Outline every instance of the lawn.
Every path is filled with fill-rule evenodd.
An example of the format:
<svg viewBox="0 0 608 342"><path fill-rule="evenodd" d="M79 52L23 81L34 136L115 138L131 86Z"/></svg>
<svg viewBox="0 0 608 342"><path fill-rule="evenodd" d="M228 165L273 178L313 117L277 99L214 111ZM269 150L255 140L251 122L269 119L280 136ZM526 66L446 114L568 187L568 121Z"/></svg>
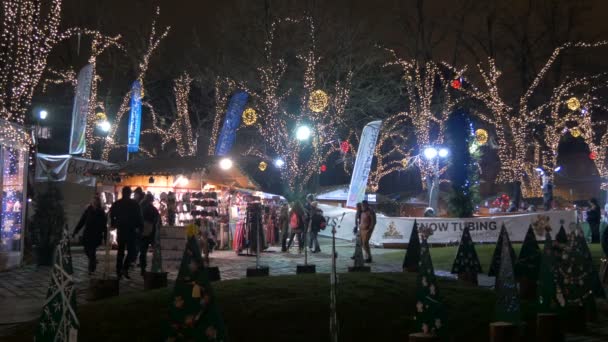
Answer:
<svg viewBox="0 0 608 342"><path fill-rule="evenodd" d="M459 246L452 246L450 247L435 247L430 249L432 259L435 270L441 270L450 271ZM475 247L484 272L488 272L492 256L495 248L495 244L477 244ZM402 263L405 255L405 250L390 252L375 256L375 261L379 263ZM596 269L599 267L600 259L603 254L600 244L589 244ZM517 255L518 255L522 244L512 244ZM542 248L542 243L540 247Z"/></svg>
<svg viewBox="0 0 608 342"><path fill-rule="evenodd" d="M215 284L219 304L224 317L230 341L328 341L329 313L329 275L305 275L225 281ZM415 307L415 274L402 273L380 274L343 274L339 276L338 310L341 341L405 341L408 334L414 330L413 314ZM100 301L78 307L81 326L79 340L90 342L99 341L159 341L168 300L169 291L164 289ZM447 306L449 319L448 325L453 341L486 341L489 322L493 316L495 296L491 291L463 285L456 281L440 280L439 290ZM35 324L31 323L21 326L2 341L31 341Z"/></svg>

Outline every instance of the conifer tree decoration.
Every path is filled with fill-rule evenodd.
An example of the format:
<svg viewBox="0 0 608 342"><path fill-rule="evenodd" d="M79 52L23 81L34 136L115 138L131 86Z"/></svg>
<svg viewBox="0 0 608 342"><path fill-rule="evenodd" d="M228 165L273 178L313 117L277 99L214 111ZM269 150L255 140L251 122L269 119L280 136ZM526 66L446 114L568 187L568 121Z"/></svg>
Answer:
<svg viewBox="0 0 608 342"><path fill-rule="evenodd" d="M418 270L418 266L420 259L420 242L417 221L415 220L410 236L406 253L403 264L403 269L411 272L415 272Z"/></svg>
<svg viewBox="0 0 608 342"><path fill-rule="evenodd" d="M502 258L501 256L502 250L502 242L506 239L510 256L510 259L512 263L512 267L514 267L515 259L515 253L510 241L506 228L503 223L501 229L496 246L492 258L489 271L488 276L497 276L499 271Z"/></svg>
<svg viewBox="0 0 608 342"><path fill-rule="evenodd" d="M514 275L513 263L511 258L511 254L507 251L511 248L508 237L502 240L501 249L502 249L500 266L496 281L497 300L496 307L496 321L507 322L517 324L520 322L520 304L519 297Z"/></svg>
<svg viewBox="0 0 608 342"><path fill-rule="evenodd" d="M79 327L79 321L77 315L76 296L73 275L72 261L69 242L69 233L64 229L62 237L56 249L54 256L54 262L51 274L51 281L38 325L35 341L39 342L48 341L76 341Z"/></svg>
<svg viewBox="0 0 608 342"><path fill-rule="evenodd" d="M474 243L472 240L468 227L466 227L463 232L457 253L456 258L454 261L451 273L454 274L474 274L481 273L482 270L478 256L475 249Z"/></svg>
<svg viewBox="0 0 608 342"><path fill-rule="evenodd" d="M569 242L562 254L562 260L559 266L559 279L563 294L563 299L560 298L558 293L558 299L565 300L566 305L574 307L584 307L587 312L595 313L596 309L593 288L593 267L586 259L583 243L585 243L584 237L580 240L577 235L583 236L583 232L578 229L570 233Z"/></svg>
<svg viewBox="0 0 608 342"><path fill-rule="evenodd" d="M557 254L550 233L547 232L546 235L541 260L539 272L537 292L539 313L556 313L562 304L558 303L558 291L557 293L558 275L555 261Z"/></svg>
<svg viewBox="0 0 608 342"><path fill-rule="evenodd" d="M446 323L444 306L439 297L436 279L428 245L424 237L420 247L420 258L417 281L416 300L416 310L415 319L418 332L440 336L442 336L445 329L445 323Z"/></svg>
<svg viewBox="0 0 608 342"><path fill-rule="evenodd" d="M579 230L580 234L577 234L576 237L579 241L578 242L579 246L581 246L581 250L584 260L585 265L590 273L590 279L593 292L596 298L606 298L606 294L600 279L598 272L594 266L593 268L593 261L591 253L584 235L581 230Z"/></svg>
<svg viewBox="0 0 608 342"><path fill-rule="evenodd" d="M527 232L517 260L515 264L515 274L517 279L526 278L533 282L537 282L541 259L542 255L532 227L530 225Z"/></svg>
<svg viewBox="0 0 608 342"><path fill-rule="evenodd" d="M225 341L225 332L223 322L217 307L214 294L208 278L207 270L204 265L200 249L195 236L190 235L188 239L169 306L169 322L166 334L166 341L209 341L220 342Z"/></svg>
<svg viewBox="0 0 608 342"><path fill-rule="evenodd" d="M568 242L568 236L565 230L563 225L561 225L559 230L556 236L556 239L557 243L564 245L566 245Z"/></svg>

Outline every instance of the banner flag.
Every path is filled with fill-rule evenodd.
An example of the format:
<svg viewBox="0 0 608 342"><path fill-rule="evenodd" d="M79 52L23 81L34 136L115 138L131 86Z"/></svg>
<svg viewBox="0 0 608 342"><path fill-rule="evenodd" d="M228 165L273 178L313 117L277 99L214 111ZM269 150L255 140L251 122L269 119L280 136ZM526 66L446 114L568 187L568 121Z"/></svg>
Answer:
<svg viewBox="0 0 608 342"><path fill-rule="evenodd" d="M76 93L74 99L72 114L71 134L70 139L69 154L84 154L86 150L86 134L87 118L89 110L89 106L93 76L93 68L91 64L88 64L80 70L77 80Z"/></svg>
<svg viewBox="0 0 608 342"><path fill-rule="evenodd" d="M139 148L140 135L141 127L141 108L142 104L141 101L142 95L141 97L142 90L141 85L139 81L135 81L132 86L131 91L130 114L128 128L128 144L127 148L129 153L134 152L138 152Z"/></svg>
<svg viewBox="0 0 608 342"><path fill-rule="evenodd" d="M228 105L223 126L222 127L216 146L215 155L219 156L223 156L229 153L234 143L237 129L241 121L241 117L246 105L249 96L245 91L239 90L232 96Z"/></svg>
<svg viewBox="0 0 608 342"><path fill-rule="evenodd" d="M361 202L364 198L373 157L382 121L378 120L369 123L364 127L359 145L354 168L351 179L347 200L347 207L355 207L357 202Z"/></svg>

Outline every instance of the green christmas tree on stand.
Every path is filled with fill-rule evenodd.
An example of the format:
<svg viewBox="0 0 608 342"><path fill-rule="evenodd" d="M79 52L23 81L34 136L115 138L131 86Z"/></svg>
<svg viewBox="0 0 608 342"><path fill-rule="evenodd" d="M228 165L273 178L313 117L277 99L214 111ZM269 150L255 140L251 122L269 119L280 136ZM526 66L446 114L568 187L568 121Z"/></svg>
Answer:
<svg viewBox="0 0 608 342"><path fill-rule="evenodd" d="M515 275L520 285L520 294L522 298L531 299L536 298L536 289L541 260L542 255L534 232L532 226L529 226L518 258L515 264Z"/></svg>
<svg viewBox="0 0 608 342"><path fill-rule="evenodd" d="M501 260L496 282L497 299L496 308L496 320L500 322L506 322L518 325L520 321L520 303L515 278L511 253L509 253L509 248L512 248L508 239L509 238L503 238L501 245Z"/></svg>
<svg viewBox="0 0 608 342"><path fill-rule="evenodd" d="M189 236L184 253L169 306L169 320L166 335L166 341L209 341L220 342L225 341L225 331L223 321L220 315L212 288L209 281L207 271L204 265L199 246L194 236Z"/></svg>
<svg viewBox="0 0 608 342"><path fill-rule="evenodd" d="M477 285L478 283L477 278L477 274L482 272L482 270L477 253L476 254L475 246L470 234L468 226L466 227L463 232L457 253L451 272L453 274L458 274L459 279L472 284Z"/></svg>
<svg viewBox="0 0 608 342"><path fill-rule="evenodd" d="M428 245L425 238L423 238L420 249L421 252L417 279L416 302L416 311L415 318L417 331L426 334L440 336L444 335L446 319L444 307L439 297L436 279Z"/></svg>
<svg viewBox="0 0 608 342"><path fill-rule="evenodd" d="M510 259L512 263L512 267L514 267L515 259L515 253L510 241L506 228L503 223L501 229L496 246L492 258L489 271L488 276L497 276L500 268L502 257L502 242L506 239L510 256Z"/></svg>
<svg viewBox="0 0 608 342"><path fill-rule="evenodd" d="M591 282L593 293L596 298L606 298L606 294L600 279L598 271L593 266L593 261L591 253L586 240L582 231L579 226L579 234L576 234L576 238L579 240L578 243L581 247L581 251L585 260L585 265L587 266L590 273Z"/></svg>
<svg viewBox="0 0 608 342"><path fill-rule="evenodd" d="M50 285L48 289L46 299L38 325L35 341L39 342L48 341L76 341L80 324L77 315L76 296L73 275L72 261L69 242L69 233L64 229L62 237L55 251Z"/></svg>
<svg viewBox="0 0 608 342"><path fill-rule="evenodd" d="M550 233L547 232L541 257L537 287L538 309L538 313L558 313L563 304L558 301L558 294L557 290L558 280L558 273L557 273L555 260L557 255Z"/></svg>
<svg viewBox="0 0 608 342"><path fill-rule="evenodd" d="M403 270L406 270L410 272L418 272L418 264L420 260L420 242L417 221L415 220L410 236L403 264Z"/></svg>
<svg viewBox="0 0 608 342"><path fill-rule="evenodd" d="M559 230L556 236L556 239L557 243L562 244L565 246L568 242L568 236L565 230L563 225L561 225Z"/></svg>

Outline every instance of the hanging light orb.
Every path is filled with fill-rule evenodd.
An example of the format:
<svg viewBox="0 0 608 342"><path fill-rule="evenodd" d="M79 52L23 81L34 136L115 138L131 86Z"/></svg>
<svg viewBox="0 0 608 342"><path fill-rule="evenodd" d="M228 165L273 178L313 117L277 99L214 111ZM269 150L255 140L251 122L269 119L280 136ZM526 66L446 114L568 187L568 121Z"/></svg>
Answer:
<svg viewBox="0 0 608 342"><path fill-rule="evenodd" d="M242 116L243 122L246 126L250 126L256 123L257 119L257 113L254 109L249 107L244 110Z"/></svg>
<svg viewBox="0 0 608 342"><path fill-rule="evenodd" d="M349 141L342 141L340 145L340 148L343 153L348 153L349 149L350 151L350 146L348 142Z"/></svg>
<svg viewBox="0 0 608 342"><path fill-rule="evenodd" d="M407 158L403 158L401 161L401 164L404 169L407 168L409 163L408 164L408 160Z"/></svg>
<svg viewBox="0 0 608 342"><path fill-rule="evenodd" d="M107 117L105 113L103 112L97 112L95 116L95 121L97 125L100 125L102 122L107 121Z"/></svg>
<svg viewBox="0 0 608 342"><path fill-rule="evenodd" d="M570 133L572 136L572 137L576 138L580 137L582 133L580 129L577 127L575 127L570 129Z"/></svg>
<svg viewBox="0 0 608 342"><path fill-rule="evenodd" d="M456 79L452 80L450 84L451 84L452 88L456 89L460 89L462 85L461 81L459 79Z"/></svg>
<svg viewBox="0 0 608 342"><path fill-rule="evenodd" d="M322 90L316 90L311 93L309 98L308 105L311 111L318 113L323 111L325 110L329 103L329 98L327 94Z"/></svg>
<svg viewBox="0 0 608 342"><path fill-rule="evenodd" d="M320 170L321 172L325 172L327 171L327 167L324 163L323 165L321 165Z"/></svg>
<svg viewBox="0 0 608 342"><path fill-rule="evenodd" d="M591 160L595 160L597 157L597 153L592 151L591 153L590 151L589 158Z"/></svg>
<svg viewBox="0 0 608 342"><path fill-rule="evenodd" d="M265 171L267 168L267 163L263 161L261 162L260 162L258 167L260 171Z"/></svg>
<svg viewBox="0 0 608 342"><path fill-rule="evenodd" d="M488 142L489 136L488 132L484 129L477 129L475 132L475 136L476 140L479 145L484 145Z"/></svg>
<svg viewBox="0 0 608 342"><path fill-rule="evenodd" d="M580 102L576 97L572 97L566 101L566 104L569 110L570 109L571 111L575 111L579 109L580 107Z"/></svg>

